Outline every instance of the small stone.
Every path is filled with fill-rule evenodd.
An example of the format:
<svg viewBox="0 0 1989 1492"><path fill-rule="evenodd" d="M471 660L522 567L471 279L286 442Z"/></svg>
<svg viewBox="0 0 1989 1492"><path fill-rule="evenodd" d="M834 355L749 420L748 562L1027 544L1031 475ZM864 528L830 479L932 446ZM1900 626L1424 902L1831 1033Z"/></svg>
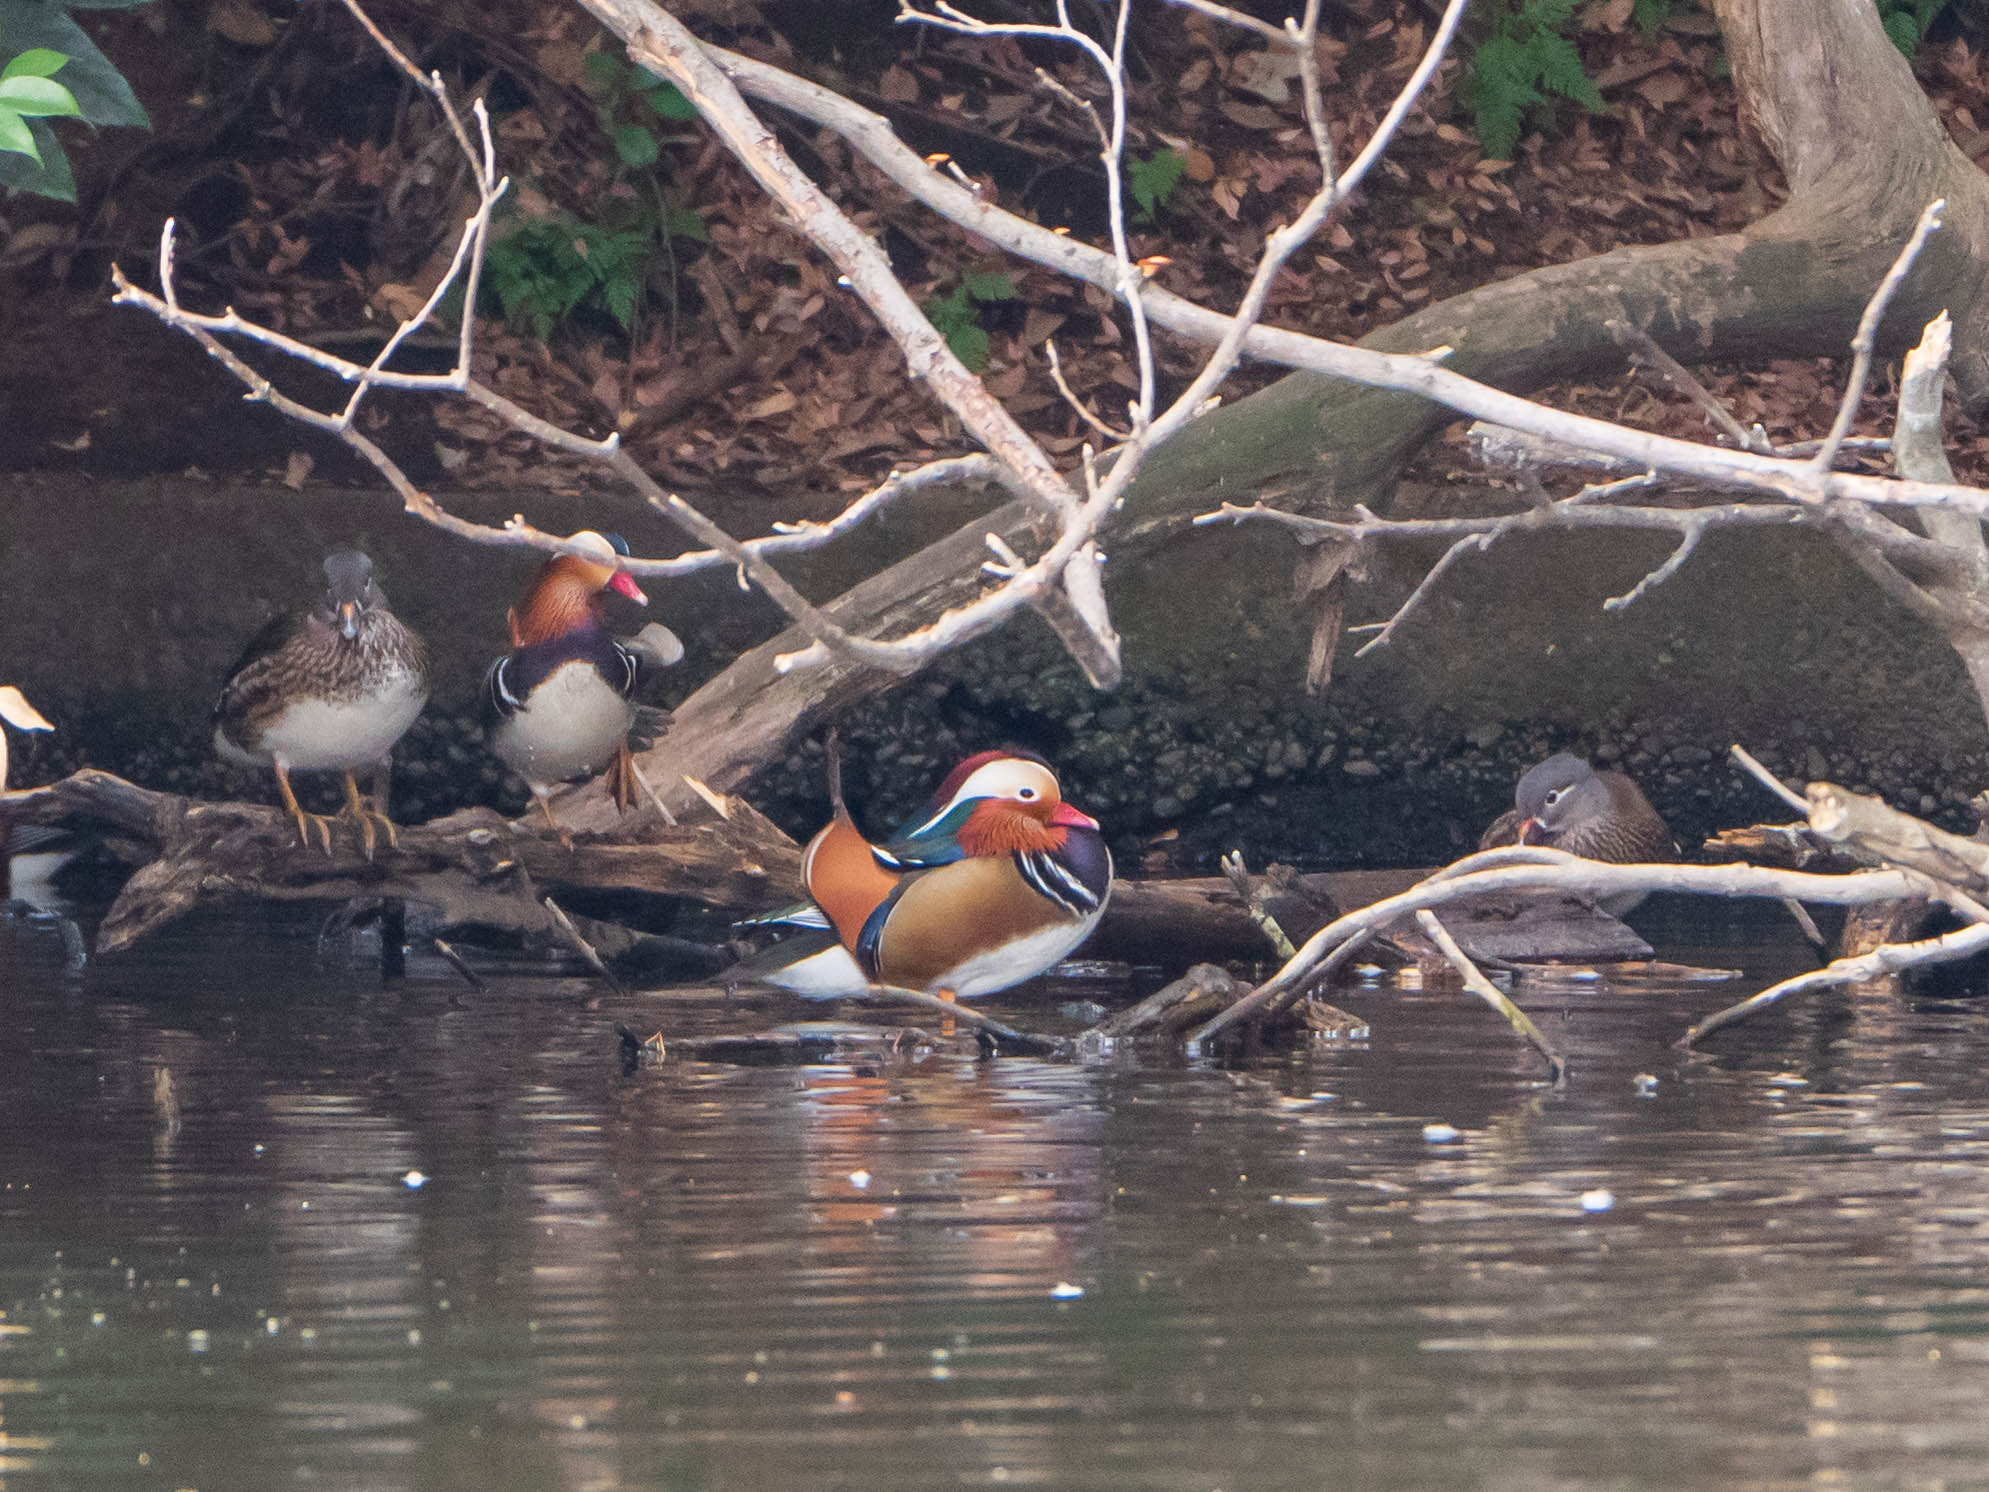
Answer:
<svg viewBox="0 0 1989 1492"><path fill-rule="evenodd" d="M1367 781L1381 776L1381 767L1369 759L1355 759L1344 763L1341 770L1345 775Z"/></svg>
<svg viewBox="0 0 1989 1492"><path fill-rule="evenodd" d="M1167 819L1178 817L1184 812L1185 805L1179 797L1168 795L1156 800L1152 806L1152 813L1156 818Z"/></svg>

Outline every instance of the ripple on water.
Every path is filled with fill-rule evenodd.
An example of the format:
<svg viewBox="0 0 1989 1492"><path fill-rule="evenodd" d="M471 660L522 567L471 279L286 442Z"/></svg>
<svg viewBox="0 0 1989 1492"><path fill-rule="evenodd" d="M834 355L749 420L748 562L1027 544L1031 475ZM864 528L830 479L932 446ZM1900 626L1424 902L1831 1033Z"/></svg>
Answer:
<svg viewBox="0 0 1989 1492"><path fill-rule="evenodd" d="M0 1322L0 1474L28 1485L422 1488L1053 1485L1169 1488L1918 1485L1971 1480L1989 1460L1989 1061L1989 1023L1968 996L1815 1000L1680 1055L1670 1040L1739 991L1723 985L1559 981L1517 993L1572 1066L1559 1091L1497 1018L1454 994L1368 985L1343 1000L1373 1026L1365 1043L1275 1049L1227 1066L1124 1046L1095 1064L976 1059L943 1047L772 1067L673 1059L623 1075L614 1023L684 1039L822 1017L774 997L599 998L583 981L499 974L474 993L439 966L387 987L370 970L314 962L296 927L210 922L66 982L57 957L0 927ZM1746 967L1755 986L1800 965L1777 924L1668 914L1660 901L1637 919L1671 957ZM1125 998L1090 982L999 1003L1016 1024L1063 1028L1072 1001ZM159 1104L158 1070L170 1071L178 1123Z"/></svg>

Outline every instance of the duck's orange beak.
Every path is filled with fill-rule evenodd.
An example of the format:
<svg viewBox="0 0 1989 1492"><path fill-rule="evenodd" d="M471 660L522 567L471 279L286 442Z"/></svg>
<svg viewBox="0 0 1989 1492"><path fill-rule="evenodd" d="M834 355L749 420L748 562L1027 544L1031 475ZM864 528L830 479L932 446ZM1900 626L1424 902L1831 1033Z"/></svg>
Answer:
<svg viewBox="0 0 1989 1492"><path fill-rule="evenodd" d="M352 601L341 602L338 609L340 631L345 638L350 640L356 637L357 628L358 604Z"/></svg>
<svg viewBox="0 0 1989 1492"><path fill-rule="evenodd" d="M630 574L621 570L615 570L608 583L607 587L639 604L647 605L647 597Z"/></svg>
<svg viewBox="0 0 1989 1492"><path fill-rule="evenodd" d="M1523 845L1540 843L1544 837L1544 832L1536 819L1528 817L1520 824L1516 843Z"/></svg>

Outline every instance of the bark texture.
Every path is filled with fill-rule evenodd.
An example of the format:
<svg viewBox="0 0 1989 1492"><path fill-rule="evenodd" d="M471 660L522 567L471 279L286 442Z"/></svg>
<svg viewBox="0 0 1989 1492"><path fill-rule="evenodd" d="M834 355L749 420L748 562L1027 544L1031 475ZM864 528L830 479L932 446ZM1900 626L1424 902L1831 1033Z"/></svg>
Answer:
<svg viewBox="0 0 1989 1492"><path fill-rule="evenodd" d="M1928 200L1945 196L1948 216L1895 301L1881 333L1882 349L1901 347L1942 307L1956 322L1955 378L1971 406L1989 401L1989 344L1980 289L1989 248L1989 185L1952 143L1867 0L1715 0L1744 103L1783 165L1793 194L1785 205L1743 233L1625 249L1517 276L1431 306L1365 339L1363 345L1403 353L1450 345L1450 367L1514 393L1622 367L1625 354L1608 323L1631 322L1683 363L1844 353L1868 299ZM1452 415L1428 401L1303 372L1202 419L1149 458L1110 543L1119 568L1213 502L1274 493L1283 504L1325 511L1362 502L1382 508L1405 461ZM827 718L896 681L873 670L841 662L803 674L776 675L773 659L806 643L793 629L740 659L690 698L644 764L660 787L687 772L728 790ZM1012 501L844 595L832 609L843 625L888 633L925 623L977 591L988 531L1022 547L1039 540L1026 506ZM597 802L585 811L605 828L607 807Z"/></svg>

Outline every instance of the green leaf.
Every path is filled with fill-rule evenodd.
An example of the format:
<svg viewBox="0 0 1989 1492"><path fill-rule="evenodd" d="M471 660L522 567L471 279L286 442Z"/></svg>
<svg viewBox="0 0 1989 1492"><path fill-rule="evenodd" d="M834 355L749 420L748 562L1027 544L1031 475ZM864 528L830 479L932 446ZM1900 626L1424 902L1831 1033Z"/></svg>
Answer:
<svg viewBox="0 0 1989 1492"><path fill-rule="evenodd" d="M57 116L74 117L80 113L75 99L67 88L46 77L30 75L0 80L0 106L18 115L41 117Z"/></svg>
<svg viewBox="0 0 1989 1492"><path fill-rule="evenodd" d="M984 303L1011 301L1018 296L1012 277L1004 272L975 272L964 277L961 289L972 301Z"/></svg>
<svg viewBox="0 0 1989 1492"><path fill-rule="evenodd" d="M953 329L944 335L949 347L970 372L979 373L986 365L990 350L990 337L978 324L969 323Z"/></svg>
<svg viewBox="0 0 1989 1492"><path fill-rule="evenodd" d="M1674 8L1674 0L1633 0L1632 15L1639 28L1647 34L1654 32L1670 17Z"/></svg>
<svg viewBox="0 0 1989 1492"><path fill-rule="evenodd" d="M687 208L673 207L668 213L667 230L669 236L706 244L710 241L708 229L701 215Z"/></svg>
<svg viewBox="0 0 1989 1492"><path fill-rule="evenodd" d="M602 289L602 300L608 310L625 332L631 330L639 285L632 277L617 277L605 283Z"/></svg>
<svg viewBox="0 0 1989 1492"><path fill-rule="evenodd" d="M622 163L633 168L642 168L654 165L660 154L660 146L655 136L642 126L630 125L618 128L613 135L617 155Z"/></svg>
<svg viewBox="0 0 1989 1492"><path fill-rule="evenodd" d="M72 171L60 144L47 122L38 118L25 121L40 154L39 160L18 153L0 152L0 187L72 203L77 200L76 186Z"/></svg>
<svg viewBox="0 0 1989 1492"><path fill-rule="evenodd" d="M659 80L641 91L641 96L653 111L663 118L680 122L693 120L698 117L697 109L676 86L667 81Z"/></svg>
<svg viewBox="0 0 1989 1492"><path fill-rule="evenodd" d="M1516 144L1524 109L1543 100L1533 83L1525 47L1509 36L1494 36L1483 43L1476 54L1465 93L1482 147L1491 157L1509 158Z"/></svg>
<svg viewBox="0 0 1989 1492"><path fill-rule="evenodd" d="M1163 149L1152 156L1135 162L1127 172L1127 184L1140 211L1150 218L1166 203L1185 171L1187 163L1185 155L1172 149Z"/></svg>
<svg viewBox="0 0 1989 1492"><path fill-rule="evenodd" d="M39 165L41 157L33 135L23 117L10 110L0 109L0 152L9 152L27 156Z"/></svg>
<svg viewBox="0 0 1989 1492"><path fill-rule="evenodd" d="M84 31L60 7L37 0L0 0L0 34L10 46L59 51L71 59L63 72L63 82L75 99L81 118L91 125L149 127L151 120L126 81Z"/></svg>
<svg viewBox="0 0 1989 1492"><path fill-rule="evenodd" d="M1902 11L1892 11L1880 17L1884 30L1897 49L1909 58L1913 55L1920 41L1920 30L1912 16Z"/></svg>
<svg viewBox="0 0 1989 1492"><path fill-rule="evenodd" d="M1579 103L1592 112L1601 112L1605 105L1594 82L1585 72L1579 53L1571 41L1555 33L1541 32L1536 35L1531 51L1541 85L1550 91Z"/></svg>
<svg viewBox="0 0 1989 1492"><path fill-rule="evenodd" d="M14 57L0 72L0 81L21 76L50 77L69 61L67 55L48 48L32 48Z"/></svg>
<svg viewBox="0 0 1989 1492"><path fill-rule="evenodd" d="M603 91L613 91L623 84L631 69L624 60L612 53L598 51L587 54L583 62L583 75L587 81Z"/></svg>

